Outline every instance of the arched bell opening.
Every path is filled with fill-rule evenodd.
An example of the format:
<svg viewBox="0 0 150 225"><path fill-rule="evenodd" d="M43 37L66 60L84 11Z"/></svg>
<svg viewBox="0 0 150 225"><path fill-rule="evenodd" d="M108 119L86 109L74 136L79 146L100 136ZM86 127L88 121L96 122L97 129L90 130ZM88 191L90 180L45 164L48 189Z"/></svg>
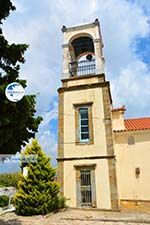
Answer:
<svg viewBox="0 0 150 225"><path fill-rule="evenodd" d="M81 36L71 41L70 45L70 49L71 61L69 67L70 65L70 72L71 76L75 76L86 75L95 73L95 57L93 40L91 37L85 36Z"/></svg>

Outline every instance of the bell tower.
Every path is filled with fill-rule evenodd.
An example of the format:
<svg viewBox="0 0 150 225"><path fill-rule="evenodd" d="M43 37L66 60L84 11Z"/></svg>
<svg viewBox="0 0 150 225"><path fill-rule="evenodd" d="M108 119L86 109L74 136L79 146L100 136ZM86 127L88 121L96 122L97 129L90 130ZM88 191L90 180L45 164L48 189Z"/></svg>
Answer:
<svg viewBox="0 0 150 225"><path fill-rule="evenodd" d="M105 80L104 68L103 45L99 22L97 18L93 23L68 28L65 26L62 27L63 39L63 57L62 86L58 90L59 98L58 121L58 180L60 184L60 193L68 199L67 203L69 207L91 207L103 209L118 209L118 197L116 175L116 164L114 152L114 148L112 128L111 107L112 103L109 82Z"/></svg>
<svg viewBox="0 0 150 225"><path fill-rule="evenodd" d="M67 28L64 25L62 28L64 42L62 46L63 48L63 79L79 75L92 74L100 74L104 73L104 61L102 49L103 47L102 37L101 36L99 22L97 18L94 23L90 24L83 25L75 27Z"/></svg>

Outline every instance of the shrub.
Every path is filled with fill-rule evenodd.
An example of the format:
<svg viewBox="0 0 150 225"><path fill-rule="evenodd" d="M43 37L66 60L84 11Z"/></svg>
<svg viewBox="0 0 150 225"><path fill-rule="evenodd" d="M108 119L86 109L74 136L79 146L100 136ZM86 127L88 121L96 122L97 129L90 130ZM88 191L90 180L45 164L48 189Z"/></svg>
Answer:
<svg viewBox="0 0 150 225"><path fill-rule="evenodd" d="M17 188L18 182L18 181L20 178L20 173L10 173L6 174L0 174L0 187L8 187L12 186Z"/></svg>
<svg viewBox="0 0 150 225"><path fill-rule="evenodd" d="M24 155L26 156L35 155L37 156L37 160L32 162L33 161L29 161L26 166L28 171L27 176L21 176L18 186L19 187L18 191L13 200L16 209L16 213L20 215L27 215L25 216L34 215L38 215L42 214L43 215L53 211L56 211L61 208L65 206L65 202L64 198L60 198L59 195L59 188L58 184L54 181L54 179L56 172L54 168L53 169L50 163L50 159L44 153L36 140L33 140L31 145L28 145L25 150Z"/></svg>
<svg viewBox="0 0 150 225"><path fill-rule="evenodd" d="M9 197L5 195L1 195L3 196L0 196L0 207L4 207L8 206L9 202Z"/></svg>
<svg viewBox="0 0 150 225"><path fill-rule="evenodd" d="M61 209L66 207L66 198L64 197L59 196L59 200L58 209Z"/></svg>

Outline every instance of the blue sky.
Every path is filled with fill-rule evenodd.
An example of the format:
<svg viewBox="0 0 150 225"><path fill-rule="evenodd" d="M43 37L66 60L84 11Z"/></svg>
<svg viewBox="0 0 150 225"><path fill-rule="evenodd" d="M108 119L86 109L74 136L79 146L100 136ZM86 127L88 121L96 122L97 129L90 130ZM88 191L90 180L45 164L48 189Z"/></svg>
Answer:
<svg viewBox="0 0 150 225"><path fill-rule="evenodd" d="M150 1L146 0L75 0L29 0L12 0L16 7L16 11L12 12L3 25L3 30L6 37L10 42L21 43L28 43L30 46L25 55L26 59L26 63L22 66L20 78L25 78L29 82L25 93L33 94L37 94L37 113L45 118L40 126L37 136L41 145L47 154L51 156L53 164L56 165L57 143L57 88L61 85L62 55L62 51L61 47L62 41L62 36L61 29L62 25L70 26L74 26L79 24L93 22L97 17L100 21L101 25L101 29L104 45L104 55L106 64L105 68L106 78L110 81L114 107L125 105L127 109L126 118L131 117L139 117L150 116L150 49ZM17 162L15 160L7 164L7 170L15 170ZM6 172L6 164L0 164L0 172Z"/></svg>

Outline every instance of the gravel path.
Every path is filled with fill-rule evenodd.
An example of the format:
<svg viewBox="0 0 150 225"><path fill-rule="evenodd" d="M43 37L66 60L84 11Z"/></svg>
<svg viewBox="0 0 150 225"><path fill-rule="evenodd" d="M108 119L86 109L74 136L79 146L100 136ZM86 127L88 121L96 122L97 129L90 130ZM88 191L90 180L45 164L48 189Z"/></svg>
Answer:
<svg viewBox="0 0 150 225"><path fill-rule="evenodd" d="M7 213L3 215L0 216L0 225L115 225L141 225L150 224L150 215L149 213L127 212L104 212L96 210L86 210L72 209L68 209L57 213L52 213L45 216L38 216L26 217L18 216L14 213Z"/></svg>

